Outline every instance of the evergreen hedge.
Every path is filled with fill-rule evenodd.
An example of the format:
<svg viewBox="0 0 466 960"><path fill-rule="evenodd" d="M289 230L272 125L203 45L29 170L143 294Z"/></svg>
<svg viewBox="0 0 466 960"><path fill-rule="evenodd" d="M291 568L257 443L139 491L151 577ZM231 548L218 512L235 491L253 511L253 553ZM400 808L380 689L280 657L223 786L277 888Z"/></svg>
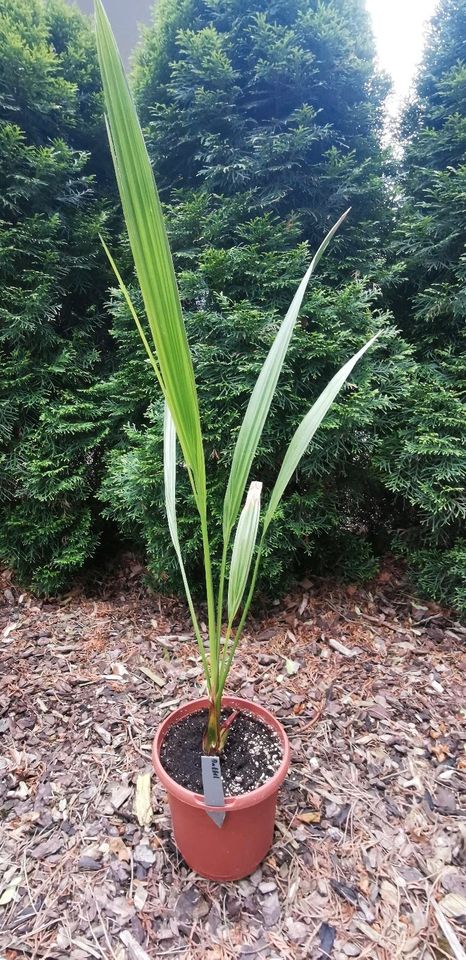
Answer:
<svg viewBox="0 0 466 960"><path fill-rule="evenodd" d="M380 146L387 81L376 69L369 19L362 0L159 0L134 65L133 82L166 213L197 374L212 485L211 520L214 543L229 460L247 399L275 331L311 255L332 223L351 204L351 214L321 265L307 297L259 453L257 475L267 485L299 418L341 363L378 327L387 331L370 363L358 370L327 418L288 492L270 539L263 569L263 586L276 590L303 568L361 579L375 574L381 554L389 549L404 557L419 590L466 613L465 374L466 12L464 0L439 0L414 95L401 120L403 155L398 163ZM3 0L0 21L0 560L13 565L22 579L44 593L59 590L93 558L100 540L108 552L108 533L145 554L157 585L177 589L177 565L165 531L161 450L161 406L130 318L112 283L97 233L105 233L127 282L131 283L125 237L120 237L113 178L102 121L102 105L92 29L87 19L61 0ZM179 476L179 520L189 569L195 575L199 548L188 487Z"/></svg>
<svg viewBox="0 0 466 960"><path fill-rule="evenodd" d="M161 184L195 363L207 443L211 451L212 526L219 528L222 490L225 486L232 449L246 402L279 320L286 309L312 252L344 209L352 204L352 213L312 283L259 452L256 475L267 484L301 416L341 363L381 325L391 329L379 363L373 361L369 372L359 372L329 416L284 499L263 566L262 584L274 590L302 566L333 569L357 579L377 571L376 553L389 541L380 521L387 495L373 457L387 431L387 417L398 405L413 369L409 348L394 335L376 283L389 274L383 252L390 226L390 198L384 179L388 165L380 146L382 103L388 84L376 71L370 25L362 0L321 4L283 0L191 0L183 4L162 0L135 67L135 85L158 180ZM161 454L161 409L157 400L144 402L148 380L140 361L138 405L122 444L111 451L101 493L107 513L129 537L138 531L158 583L177 577L176 561L165 535ZM115 336L122 349L118 373L109 386L108 417L116 416L120 394L135 390L134 355L127 350L132 324L118 298L114 299ZM200 549L187 485L180 493L179 517L188 566L195 566Z"/></svg>
<svg viewBox="0 0 466 960"><path fill-rule="evenodd" d="M0 560L14 566L20 578L40 591L52 592L64 586L94 553L100 535L94 496L99 480L99 455L107 431L93 387L104 375L109 340L104 303L109 276L98 236L106 227L110 209L102 173L108 166L98 75L93 36L87 19L60 0L3 0L0 15Z"/></svg>
<svg viewBox="0 0 466 960"><path fill-rule="evenodd" d="M405 503L405 517L397 546L408 561L416 583L424 594L453 605L458 610L466 614L466 430L466 49L466 6L462 0L441 0L430 26L424 57L416 79L415 96L404 113L401 132L404 148L399 181L404 200L398 215L392 246L401 279L394 291L386 291L404 335L412 343L423 372L414 407L408 412L393 444L384 451L384 461L401 465L399 481L393 478L392 484Z"/></svg>

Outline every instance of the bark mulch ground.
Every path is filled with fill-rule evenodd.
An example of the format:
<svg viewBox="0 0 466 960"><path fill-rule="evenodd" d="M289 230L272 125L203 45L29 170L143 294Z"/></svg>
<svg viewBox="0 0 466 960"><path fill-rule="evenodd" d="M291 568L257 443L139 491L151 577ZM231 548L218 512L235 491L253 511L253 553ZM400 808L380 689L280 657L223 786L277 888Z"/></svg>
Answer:
<svg viewBox="0 0 466 960"><path fill-rule="evenodd" d="M263 703L280 717L290 736L294 760L280 798L274 847L259 871L239 883L220 885L201 880L184 865L172 843L165 799L158 783L152 780L151 809L142 810L144 774L150 771L151 741L157 724L173 707L201 692L202 678L184 607L179 601L154 597L143 586L140 567L128 561L125 569L91 596L79 590L48 603L20 592L5 574L0 582L0 815L0 954L6 960L21 958L140 960L167 957L207 960L297 958L344 960L348 957L412 960L465 959L466 903L466 669L466 629L433 604L421 604L407 594L396 571L387 568L368 589L307 580L248 629L228 689Z"/></svg>

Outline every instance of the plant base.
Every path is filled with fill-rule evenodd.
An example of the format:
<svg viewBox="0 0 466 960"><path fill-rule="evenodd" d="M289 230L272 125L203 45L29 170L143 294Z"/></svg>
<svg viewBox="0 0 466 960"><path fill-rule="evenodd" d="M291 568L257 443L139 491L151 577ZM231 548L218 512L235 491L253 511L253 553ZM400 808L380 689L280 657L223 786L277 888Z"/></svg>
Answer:
<svg viewBox="0 0 466 960"><path fill-rule="evenodd" d="M276 732L282 745L283 754L280 766L273 776L261 787L237 797L230 797L225 800L225 817L222 828L217 827L208 815L203 797L177 784L164 769L160 761L160 752L164 738L171 727L190 714L207 708L208 702L207 698L191 702L170 714L158 729L153 745L153 762L155 771L167 791L172 818L175 843L181 854L191 868L204 877L219 881L238 880L252 873L267 855L272 843L278 790L287 773L290 754L287 736L281 725L269 711L249 701L236 697L224 697L222 703L223 708L244 710L257 717Z"/></svg>

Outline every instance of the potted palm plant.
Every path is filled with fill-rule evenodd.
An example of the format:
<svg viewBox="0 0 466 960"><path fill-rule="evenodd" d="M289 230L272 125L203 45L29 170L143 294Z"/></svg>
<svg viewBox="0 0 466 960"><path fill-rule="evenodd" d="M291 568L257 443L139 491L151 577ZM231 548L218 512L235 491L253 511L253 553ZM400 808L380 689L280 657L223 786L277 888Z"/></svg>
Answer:
<svg viewBox="0 0 466 960"><path fill-rule="evenodd" d="M164 480L168 528L177 555L208 694L169 714L156 733L153 752L154 768L168 793L176 844L189 865L202 875L218 880L237 879L252 872L268 852L272 841L277 793L289 766L289 747L285 732L275 717L259 705L223 693L251 604L267 532L287 486L320 423L354 367L379 334L372 338L337 372L297 428L292 438L265 508L261 515L262 484L254 479L245 493L252 465L309 280L346 213L327 234L301 282L267 356L247 406L234 451L223 508L223 551L218 584L214 584L208 526L208 496L200 414L194 373L164 220L154 177L121 59L101 0L96 0L97 45L104 93L108 134L128 235L145 309L145 318L139 318L110 251L104 246L164 398ZM176 502L177 443L190 480L202 536L209 643L205 644L186 574L177 529Z"/></svg>

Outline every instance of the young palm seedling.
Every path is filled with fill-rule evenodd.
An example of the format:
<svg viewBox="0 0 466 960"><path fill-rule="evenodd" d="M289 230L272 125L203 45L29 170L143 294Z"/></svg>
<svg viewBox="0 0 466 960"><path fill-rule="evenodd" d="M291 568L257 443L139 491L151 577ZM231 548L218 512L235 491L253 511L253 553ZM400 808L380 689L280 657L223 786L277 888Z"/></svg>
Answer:
<svg viewBox="0 0 466 960"><path fill-rule="evenodd" d="M254 459L306 289L322 255L348 212L333 226L316 253L297 290L267 356L252 393L236 443L223 506L223 549L218 583L214 585L208 527L208 499L201 422L195 378L163 215L151 166L121 60L101 0L96 0L97 45L105 99L107 129L131 250L145 308L145 318L138 317L126 287L109 250L105 248L164 397L164 473L166 510L170 534L178 559L208 691L209 709L202 750L207 754L221 754L235 714L221 723L222 695L251 604L267 533L287 486L321 422L355 365L376 339L377 333L338 371L295 430L263 512L261 508L262 484L258 479L251 482L242 506ZM208 649L205 646L186 573L177 528L176 503L176 476L177 442L181 448L199 518L202 541L208 621Z"/></svg>

